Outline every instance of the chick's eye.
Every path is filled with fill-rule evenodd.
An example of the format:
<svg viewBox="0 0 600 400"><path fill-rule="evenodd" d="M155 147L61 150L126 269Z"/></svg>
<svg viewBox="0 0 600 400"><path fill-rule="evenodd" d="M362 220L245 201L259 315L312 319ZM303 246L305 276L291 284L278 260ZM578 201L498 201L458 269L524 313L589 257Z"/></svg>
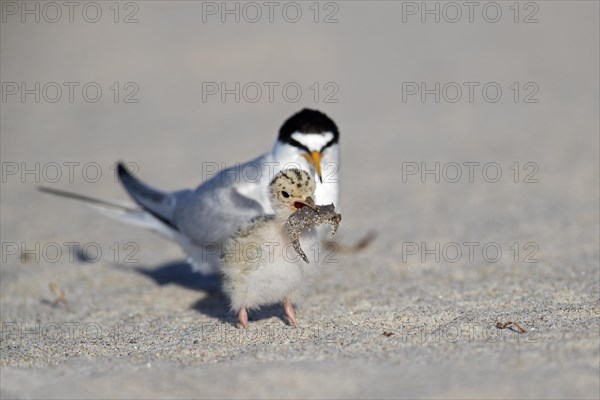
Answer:
<svg viewBox="0 0 600 400"><path fill-rule="evenodd" d="M289 198L290 196L286 191L282 191L281 193L284 198Z"/></svg>

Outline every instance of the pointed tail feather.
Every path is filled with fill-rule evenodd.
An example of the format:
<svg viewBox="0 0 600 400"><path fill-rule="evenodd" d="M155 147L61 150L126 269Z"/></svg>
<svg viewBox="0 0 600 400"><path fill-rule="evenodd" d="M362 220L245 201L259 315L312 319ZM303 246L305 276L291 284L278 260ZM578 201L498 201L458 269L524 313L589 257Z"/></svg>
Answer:
<svg viewBox="0 0 600 400"><path fill-rule="evenodd" d="M150 213L138 208L129 207L124 205L95 198L71 192L43 186L36 188L41 192L61 197L79 201L97 210L103 214L116 220L149 229L161 234L171 239L174 239L175 233L171 226L165 224L162 220L158 219Z"/></svg>
<svg viewBox="0 0 600 400"><path fill-rule="evenodd" d="M128 207L114 202L110 202L103 200L83 195L76 193L53 188L49 187L42 186L38 186L37 189L41 192L51 194L58 196L77 200L94 205L122 211L123 212L134 212L139 210L134 208Z"/></svg>

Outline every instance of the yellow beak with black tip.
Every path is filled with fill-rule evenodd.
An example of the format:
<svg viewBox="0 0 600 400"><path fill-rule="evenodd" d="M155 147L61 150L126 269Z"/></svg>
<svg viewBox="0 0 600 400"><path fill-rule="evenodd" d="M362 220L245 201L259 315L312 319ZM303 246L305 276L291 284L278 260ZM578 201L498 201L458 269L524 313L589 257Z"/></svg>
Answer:
<svg viewBox="0 0 600 400"><path fill-rule="evenodd" d="M313 151L312 153L308 154L303 154L303 156L309 163L313 165L317 173L320 183L323 183L322 179L321 160L321 153L317 151Z"/></svg>

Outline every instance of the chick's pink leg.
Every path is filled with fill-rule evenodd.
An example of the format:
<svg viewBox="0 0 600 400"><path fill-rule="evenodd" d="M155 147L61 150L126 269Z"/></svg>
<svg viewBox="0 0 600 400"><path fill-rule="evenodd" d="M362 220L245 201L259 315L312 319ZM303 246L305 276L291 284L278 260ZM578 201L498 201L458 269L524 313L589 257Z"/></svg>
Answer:
<svg viewBox="0 0 600 400"><path fill-rule="evenodd" d="M289 320L290 324L291 325L295 327L296 325L297 327L297 322L295 316L294 310L291 302L290 302L286 299L283 306L284 310L285 313Z"/></svg>
<svg viewBox="0 0 600 400"><path fill-rule="evenodd" d="M241 308L239 311L238 315L240 324L244 329L248 329L248 316L246 308Z"/></svg>

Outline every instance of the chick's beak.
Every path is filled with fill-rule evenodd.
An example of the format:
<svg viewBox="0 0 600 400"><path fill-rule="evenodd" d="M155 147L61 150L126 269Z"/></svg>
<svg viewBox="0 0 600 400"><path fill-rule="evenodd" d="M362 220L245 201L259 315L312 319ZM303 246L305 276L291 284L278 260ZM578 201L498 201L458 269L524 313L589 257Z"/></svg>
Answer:
<svg viewBox="0 0 600 400"><path fill-rule="evenodd" d="M297 209L303 208L305 206L309 207L314 210L316 211L317 210L317 206L313 199L309 195L305 200L301 201L296 201L293 206Z"/></svg>
<svg viewBox="0 0 600 400"><path fill-rule="evenodd" d="M312 153L308 154L303 154L303 156L309 163L313 165L317 173L320 183L322 183L321 158L321 153L317 151L313 151Z"/></svg>

